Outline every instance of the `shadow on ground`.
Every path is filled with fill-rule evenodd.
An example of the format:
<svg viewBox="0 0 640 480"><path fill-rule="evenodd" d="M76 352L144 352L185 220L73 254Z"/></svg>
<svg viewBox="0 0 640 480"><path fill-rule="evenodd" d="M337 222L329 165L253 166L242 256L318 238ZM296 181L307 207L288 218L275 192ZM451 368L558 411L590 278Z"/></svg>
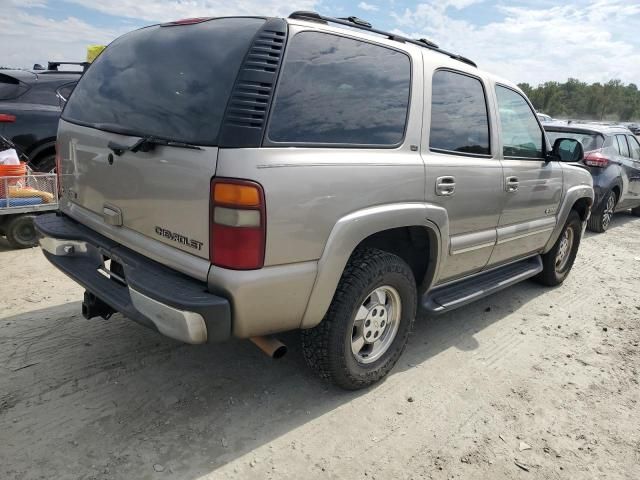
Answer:
<svg viewBox="0 0 640 480"><path fill-rule="evenodd" d="M0 320L0 470L1 478L31 478L34 458L29 452L37 451L37 463L57 478L98 477L106 471L109 478L141 478L149 475L154 464L161 464L165 475L194 480L361 395L367 395L384 384L359 392L344 392L318 380L305 366L300 350L297 332L281 336L291 349L283 360L270 361L249 342L237 341L211 346L183 346L116 315L109 321L86 321L79 316L80 303L69 303ZM406 351L391 375L425 362L447 349L473 350L479 346L474 334L524 306L530 300L546 291L534 283L526 282L466 307L436 318L418 319Z"/></svg>

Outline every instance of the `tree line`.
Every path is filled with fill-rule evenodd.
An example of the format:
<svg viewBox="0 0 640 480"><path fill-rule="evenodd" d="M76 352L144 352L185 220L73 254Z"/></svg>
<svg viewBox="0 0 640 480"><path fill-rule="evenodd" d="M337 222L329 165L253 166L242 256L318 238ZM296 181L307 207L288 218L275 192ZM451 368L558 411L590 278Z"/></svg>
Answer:
<svg viewBox="0 0 640 480"><path fill-rule="evenodd" d="M640 92L635 84L631 83L626 85L619 80L611 80L605 84L597 83L589 84L570 77L566 83L554 82L549 82L533 87L527 83L522 83L518 85L530 99L537 111L559 118L570 119L621 121L625 122L640 120Z"/></svg>

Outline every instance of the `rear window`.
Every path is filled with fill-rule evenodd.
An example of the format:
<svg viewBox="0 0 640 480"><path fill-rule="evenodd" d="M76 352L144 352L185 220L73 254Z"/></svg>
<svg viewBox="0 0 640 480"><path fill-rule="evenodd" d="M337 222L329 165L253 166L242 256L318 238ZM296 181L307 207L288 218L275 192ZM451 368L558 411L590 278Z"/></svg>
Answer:
<svg viewBox="0 0 640 480"><path fill-rule="evenodd" d="M547 135L552 145L557 138L569 138L577 140L581 143L585 152L596 150L602 148L604 141L604 137L598 133L580 132L552 131L547 130Z"/></svg>
<svg viewBox="0 0 640 480"><path fill-rule="evenodd" d="M202 145L216 145L225 108L239 69L252 39L265 20L256 18L221 18L191 25L147 27L127 34L114 41L96 60L83 76L66 105L62 118L70 122L116 132L140 136L151 136Z"/></svg>

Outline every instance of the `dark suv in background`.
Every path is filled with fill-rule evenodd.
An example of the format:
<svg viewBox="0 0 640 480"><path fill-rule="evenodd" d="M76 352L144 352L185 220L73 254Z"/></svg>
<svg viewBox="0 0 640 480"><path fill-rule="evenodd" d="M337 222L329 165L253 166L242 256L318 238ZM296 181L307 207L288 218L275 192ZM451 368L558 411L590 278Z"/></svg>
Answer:
<svg viewBox="0 0 640 480"><path fill-rule="evenodd" d="M614 212L631 209L633 215L640 216L640 141L625 127L591 124L565 123L567 124L545 124L544 127L552 143L557 138L574 138L582 143L584 151L584 164L592 174L595 197L591 215L588 225L589 230L601 233L608 229Z"/></svg>
<svg viewBox="0 0 640 480"><path fill-rule="evenodd" d="M31 158L31 167L39 171L49 172L55 170L55 144L59 117L63 106L83 71L67 71L59 70L60 65L85 65L71 62L49 62L47 70L0 70L0 134L13 142L18 149Z"/></svg>

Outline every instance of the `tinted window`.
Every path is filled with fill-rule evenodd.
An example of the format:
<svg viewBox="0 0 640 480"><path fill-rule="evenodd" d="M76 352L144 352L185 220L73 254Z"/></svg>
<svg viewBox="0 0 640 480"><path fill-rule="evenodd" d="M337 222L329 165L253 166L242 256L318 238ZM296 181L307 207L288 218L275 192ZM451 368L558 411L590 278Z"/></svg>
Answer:
<svg viewBox="0 0 640 480"><path fill-rule="evenodd" d="M26 87L23 85L16 79L8 75L0 74L0 100L7 100L12 99L17 97L25 91Z"/></svg>
<svg viewBox="0 0 640 480"><path fill-rule="evenodd" d="M118 38L98 57L79 82L62 115L65 120L108 130L127 132L136 135L150 135L202 145L215 145L227 102L241 63L249 47L250 41L265 20L245 18L223 18L192 25L142 28Z"/></svg>
<svg viewBox="0 0 640 480"><path fill-rule="evenodd" d="M72 83L73 84L68 84L61 87L57 90L57 92L62 101L65 102L67 101L76 84Z"/></svg>
<svg viewBox="0 0 640 480"><path fill-rule="evenodd" d="M620 156L621 155L625 157L630 157L630 154L625 135L616 135L616 138L618 142Z"/></svg>
<svg viewBox="0 0 640 480"><path fill-rule="evenodd" d="M604 138L602 135L596 133L582 132L555 131L547 130L547 135L551 143L553 144L557 138L569 138L577 140L581 142L584 151L586 152L599 149L603 146Z"/></svg>
<svg viewBox="0 0 640 480"><path fill-rule="evenodd" d="M434 72L432 86L431 129L430 134L430 148L434 150L479 154L490 155L489 126L487 108L484 90L482 84L478 79L462 74L442 70Z"/></svg>
<svg viewBox="0 0 640 480"><path fill-rule="evenodd" d="M525 99L518 93L505 87L497 86L496 90L502 134L503 146L503 156L508 157L543 158L543 135L534 113Z"/></svg>
<svg viewBox="0 0 640 480"><path fill-rule="evenodd" d="M50 82L45 82L43 83L35 83L26 95L21 100L26 103L40 105L59 106L59 100L56 94L57 84Z"/></svg>
<svg viewBox="0 0 640 480"><path fill-rule="evenodd" d="M278 88L269 126L268 137L272 142L331 144L391 145L401 142L404 134L410 90L410 61L407 55L394 50L359 41L322 33L302 32L291 39Z"/></svg>
<svg viewBox="0 0 640 480"><path fill-rule="evenodd" d="M627 138L631 152L631 156L633 159L640 160L640 144L637 139L633 136L628 136Z"/></svg>

